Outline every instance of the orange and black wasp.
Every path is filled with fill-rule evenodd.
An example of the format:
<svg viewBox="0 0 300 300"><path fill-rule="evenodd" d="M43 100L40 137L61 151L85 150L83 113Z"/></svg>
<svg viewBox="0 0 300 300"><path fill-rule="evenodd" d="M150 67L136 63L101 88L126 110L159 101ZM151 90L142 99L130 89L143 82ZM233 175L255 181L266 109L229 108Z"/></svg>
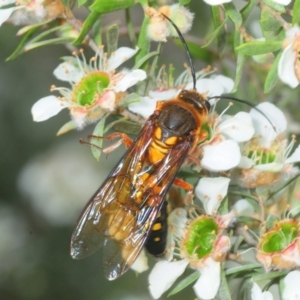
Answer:
<svg viewBox="0 0 300 300"><path fill-rule="evenodd" d="M156 243L150 243L156 237L151 235L151 229L162 208L162 215L166 218L164 201L172 183L191 191L193 187L175 177L187 157L206 137L206 133L201 129L203 124L207 121L210 109L210 104L204 96L196 91L196 78L194 69L187 46L181 34L175 24L166 17L173 25L177 31L186 49L191 66L194 86L193 90L182 90L177 97L170 101L158 102L154 112L145 123L137 137L100 187L95 193L84 209L76 225L71 238L71 256L76 259L84 258L92 254L103 246L104 273L109 280L115 279L126 272L136 259L145 245L152 254L158 256L164 252L166 236L166 231L162 231L164 242L158 247ZM124 135L120 134L128 145L129 144ZM162 219L162 223L166 225L166 219Z"/></svg>

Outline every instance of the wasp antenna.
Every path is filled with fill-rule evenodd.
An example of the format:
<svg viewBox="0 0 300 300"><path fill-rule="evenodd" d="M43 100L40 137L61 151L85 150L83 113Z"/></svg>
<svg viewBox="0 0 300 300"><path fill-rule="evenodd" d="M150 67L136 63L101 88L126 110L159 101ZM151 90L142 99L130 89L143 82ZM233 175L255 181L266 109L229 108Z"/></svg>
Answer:
<svg viewBox="0 0 300 300"><path fill-rule="evenodd" d="M186 42L182 34L176 24L168 17L164 14L162 12L162 14L172 25L176 31L186 51L188 59L192 74L193 82L193 89L196 90L196 76L195 69L191 56L190 51Z"/></svg>
<svg viewBox="0 0 300 300"><path fill-rule="evenodd" d="M229 96L214 96L212 97L207 97L208 100L217 98L221 99L225 99L234 101L245 104L249 106L257 111L266 118L271 125L275 132L277 132L276 128L275 126L267 115L262 111L258 108L252 103L248 101L233 97Z"/></svg>

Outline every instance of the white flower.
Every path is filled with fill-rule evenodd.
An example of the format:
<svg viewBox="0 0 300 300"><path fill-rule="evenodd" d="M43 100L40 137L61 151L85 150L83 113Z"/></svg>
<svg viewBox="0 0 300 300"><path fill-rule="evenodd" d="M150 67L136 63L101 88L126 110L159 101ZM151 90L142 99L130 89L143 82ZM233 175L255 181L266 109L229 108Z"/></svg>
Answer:
<svg viewBox="0 0 300 300"><path fill-rule="evenodd" d="M174 22L179 29L182 34L187 33L191 29L194 16L187 8L178 4L161 6L157 11L152 7L147 7L144 12L151 18L148 25L147 32L149 38L155 41L166 41L169 36L173 37L177 37L178 35L176 31L170 21L165 18L165 15Z"/></svg>
<svg viewBox="0 0 300 300"><path fill-rule="evenodd" d="M253 286L251 290L251 299L254 300L273 300L273 296L272 296L271 292L267 291L262 292L258 284L254 283L253 282Z"/></svg>
<svg viewBox="0 0 300 300"><path fill-rule="evenodd" d="M150 274L149 279L149 289L152 296L157 300L167 290L171 287L178 277L181 276L188 265L200 273L200 277L196 282L193 288L197 296L202 299L213 299L217 293L220 285L220 281L221 263L230 247L230 238L222 233L224 228L227 227L229 216L218 216L215 218L203 215L196 217L187 218L187 212L183 209L179 208L174 210L170 215L168 220L169 228L168 232L171 237L169 240L170 246L168 251L171 256L168 261L161 261L156 264ZM216 230L208 233L209 239L206 231L204 239L211 241L211 250L204 254L197 251L199 243L204 242L199 240L195 241L193 237L202 235L197 231L208 226L214 226ZM175 260L171 260L175 257Z"/></svg>
<svg viewBox="0 0 300 300"><path fill-rule="evenodd" d="M239 199L232 207L232 209L236 212L238 216L247 216L252 217L255 212L253 206L249 204L249 202L245 199Z"/></svg>
<svg viewBox="0 0 300 300"><path fill-rule="evenodd" d="M138 273L141 273L147 270L148 270L149 266L148 265L148 260L144 249L143 248L141 252L130 268L134 271Z"/></svg>
<svg viewBox="0 0 300 300"><path fill-rule="evenodd" d="M65 108L69 108L73 121L77 128L81 129L88 123L95 122L107 112L112 112L120 103L120 98L127 89L142 80L146 79L146 73L142 70L137 69L132 71L124 70L117 72L114 71L118 67L125 61L135 55L138 50L125 47L121 47L107 59L106 55L103 51L103 48L99 49L99 53L87 63L83 55L82 61L77 57L67 57L65 62L61 63L54 71L54 75L60 80L69 82L74 89L52 87L52 90L57 90L61 93L63 97L48 96L41 99L34 104L31 110L34 121L40 122L46 120L55 115Z"/></svg>
<svg viewBox="0 0 300 300"><path fill-rule="evenodd" d="M170 100L176 97L182 89L188 90L193 88L193 84L191 82L191 77L188 71L184 71L178 78L175 82L174 86L169 87L165 86L161 86L161 82L167 82L160 77L162 72L161 71L156 80L157 86L150 90L148 95L142 98L141 102L136 102L129 105L128 109L133 112L139 114L145 118L147 118L154 112L156 105L157 101L165 101ZM207 97L211 97L219 95L230 92L233 88L234 82L231 78L221 75L214 75L209 78L203 78L209 74L206 70L197 72L196 77L197 79L196 84L196 88L199 93L203 94Z"/></svg>
<svg viewBox="0 0 300 300"><path fill-rule="evenodd" d="M284 42L285 48L279 61L278 68L278 75L282 82L286 83L292 88L298 87L300 75L298 55L300 48L300 27L296 26L286 31L286 38ZM284 1L287 2L289 1Z"/></svg>
<svg viewBox="0 0 300 300"><path fill-rule="evenodd" d="M272 0L273 2L283 5L289 5L291 2L291 0Z"/></svg>
<svg viewBox="0 0 300 300"><path fill-rule="evenodd" d="M231 2L233 0L203 0L204 2L208 4L213 6L216 5L220 5L222 4Z"/></svg>
<svg viewBox="0 0 300 300"><path fill-rule="evenodd" d="M299 286L300 278L300 271L292 271L288 274L287 274L283 281L283 285L282 300L295 300L300 299L300 284Z"/></svg>
<svg viewBox="0 0 300 300"><path fill-rule="evenodd" d="M209 178L203 177L199 181L195 189L195 193L197 197L201 200L204 206L206 212L211 215L216 211L217 211L223 199L227 194L229 183L231 179L223 177Z"/></svg>
<svg viewBox="0 0 300 300"><path fill-rule="evenodd" d="M9 0L0 0L0 26L9 19L16 25L29 24L39 23L45 21L54 19L62 15L65 9L63 5L60 0L56 0L49 2L42 0L23 0L17 1Z"/></svg>

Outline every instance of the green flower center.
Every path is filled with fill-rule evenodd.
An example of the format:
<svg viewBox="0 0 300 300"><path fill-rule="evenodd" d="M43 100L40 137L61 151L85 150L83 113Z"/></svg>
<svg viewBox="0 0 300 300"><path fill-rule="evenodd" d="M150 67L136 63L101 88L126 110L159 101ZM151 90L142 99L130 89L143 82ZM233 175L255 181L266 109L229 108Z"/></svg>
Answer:
<svg viewBox="0 0 300 300"><path fill-rule="evenodd" d="M74 102L82 106L87 106L91 105L102 95L104 90L108 87L110 82L109 77L107 73L99 72L93 72L82 78L81 80L76 86L73 91L73 96L72 98Z"/></svg>
<svg viewBox="0 0 300 300"><path fill-rule="evenodd" d="M199 260L209 254L212 250L218 233L218 226L215 221L215 220L209 217L200 217L202 218L193 222L190 227L185 245L187 251L189 255L196 255Z"/></svg>
<svg viewBox="0 0 300 300"><path fill-rule="evenodd" d="M266 164L271 163L275 161L276 155L273 153L275 152L260 150L258 151L249 151L248 156L250 158L254 160L256 165L261 164Z"/></svg>
<svg viewBox="0 0 300 300"><path fill-rule="evenodd" d="M262 244L263 244L262 249L264 252L269 253L278 252L283 250L291 244L295 239L298 235L299 231L297 223L293 222L290 222L286 223L279 224L272 230L273 231L268 233L263 237Z"/></svg>

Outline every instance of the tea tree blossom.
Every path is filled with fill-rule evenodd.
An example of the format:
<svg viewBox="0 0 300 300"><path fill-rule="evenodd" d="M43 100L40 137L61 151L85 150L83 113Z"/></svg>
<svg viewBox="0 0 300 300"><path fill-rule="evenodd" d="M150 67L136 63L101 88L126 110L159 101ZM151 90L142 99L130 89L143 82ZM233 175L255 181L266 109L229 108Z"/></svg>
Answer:
<svg viewBox="0 0 300 300"><path fill-rule="evenodd" d="M60 0L49 1L41 0L36 1L26 0L14 1L16 0L0 0L0 26L5 22L10 19L15 25L28 24L38 23L49 20L52 20L58 17L62 17L66 9Z"/></svg>
<svg viewBox="0 0 300 300"><path fill-rule="evenodd" d="M286 31L286 38L284 42L284 50L280 59L278 66L278 75L281 81L293 88L297 87L299 85L300 75L300 67L298 57L300 49L300 27L296 26L291 28Z"/></svg>
<svg viewBox="0 0 300 300"><path fill-rule="evenodd" d="M197 296L202 299L213 299L216 295L220 285L221 263L230 247L230 238L223 232L235 216L231 213L226 215L199 215L192 209L189 215L185 209L176 209L170 214L169 221L170 247L168 250L170 256L168 261L162 261L157 263L151 272L149 278L149 286L150 292L155 299L158 299L164 292L170 288L178 277L183 273L187 266L197 270L200 274L200 277L195 284L193 288ZM218 181L224 181L224 185L215 184L215 190L209 189L209 194L205 196L206 200L205 208L207 213L216 212L229 181L229 179L215 178ZM197 197L202 197L200 192L207 193L204 191L199 191L204 187L199 183L195 191Z"/></svg>
<svg viewBox="0 0 300 300"><path fill-rule="evenodd" d="M174 22L179 29L182 34L186 33L191 29L194 16L186 7L175 4L170 6L162 6L157 10L152 7L145 8L145 13L150 17L150 21L147 29L148 37L152 40L157 41L161 41L166 42L168 37L177 37L178 35L176 31L170 22L163 16L166 16Z"/></svg>
<svg viewBox="0 0 300 300"><path fill-rule="evenodd" d="M96 121L106 113L113 112L121 103L127 89L146 78L146 72L138 69L134 70L122 70L117 73L115 69L119 67L123 62L135 55L138 50L125 47L121 47L109 57L103 52L103 48L100 48L98 53L87 63L83 54L81 60L77 57L64 57L65 62L61 64L55 69L54 74L60 80L70 82L71 89L67 88L53 87L52 90L58 90L64 97L48 96L37 101L33 106L31 111L33 116L34 121L38 122L46 120L55 115L65 108L69 108L73 122L78 129L82 129L85 125Z"/></svg>
<svg viewBox="0 0 300 300"><path fill-rule="evenodd" d="M243 169L240 178L245 186L250 187L265 186L279 181L281 175L293 175L297 173L297 168L294 168L292 164L300 161L300 151L298 148L290 155L292 149L295 143L294 140L287 146L287 140L281 137L287 126L287 122L282 111L272 104L267 102L258 105L257 107L265 116L253 109L250 112L255 129L255 133L252 139L244 145L242 151L244 153L238 166Z"/></svg>

